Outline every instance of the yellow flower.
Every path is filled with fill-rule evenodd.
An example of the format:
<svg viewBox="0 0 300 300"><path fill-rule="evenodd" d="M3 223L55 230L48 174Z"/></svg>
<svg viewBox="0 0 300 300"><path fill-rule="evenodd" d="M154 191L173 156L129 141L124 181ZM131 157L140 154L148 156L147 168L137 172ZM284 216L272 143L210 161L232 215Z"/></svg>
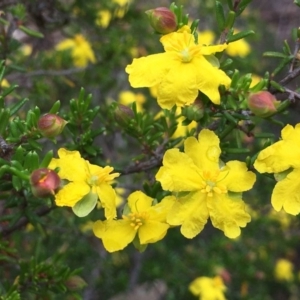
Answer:
<svg viewBox="0 0 300 300"><path fill-rule="evenodd" d="M205 45L209 45L213 44L215 37L215 35L213 31L209 30L205 30L205 31L198 32L198 40L199 44Z"/></svg>
<svg viewBox="0 0 300 300"><path fill-rule="evenodd" d="M294 277L293 272L293 265L289 260L285 259L278 259L276 263L274 272L275 278L279 281L292 281Z"/></svg>
<svg viewBox="0 0 300 300"><path fill-rule="evenodd" d="M140 191L137 191L128 196L128 205L130 212L127 214L122 216L122 219L116 220L96 221L93 229L96 236L102 240L103 244L107 251L112 252L124 249L138 234L139 241L142 245L150 243L154 243L164 238L170 225L166 224L166 215L174 201L174 197L170 196L166 197L159 203L153 206L151 206L154 200Z"/></svg>
<svg viewBox="0 0 300 300"><path fill-rule="evenodd" d="M136 102L136 107L138 112L144 111L143 110L143 104L144 104L146 100L144 95L140 93L134 93L130 91L123 91L119 93L118 100L119 103L127 106L131 105L134 102Z"/></svg>
<svg viewBox="0 0 300 300"><path fill-rule="evenodd" d="M112 15L110 11L108 10L100 10L102 11L98 11L96 21L95 19L95 24L103 28L107 28L112 18Z"/></svg>
<svg viewBox="0 0 300 300"><path fill-rule="evenodd" d="M204 55L208 55L222 51L227 47L226 45L208 46L203 46L195 44L193 35L186 31L181 32L174 32L163 36L160 40L164 47L165 52L136 59L134 59L132 64L126 67L126 71L129 75L129 80L131 85L136 88L141 87L149 87L158 86L158 104L163 108L171 109L175 104L179 107L193 103L197 96L199 90L210 98L213 103L220 104L220 95L218 89L220 85L230 86L231 79L222 71L212 65L205 59Z"/></svg>
<svg viewBox="0 0 300 300"><path fill-rule="evenodd" d="M93 63L97 62L93 51L89 42L87 41L83 35L79 34L72 39L66 39L56 45L56 50L60 51L64 51L65 50L70 49L74 64L77 67L85 67L87 66L89 62Z"/></svg>
<svg viewBox="0 0 300 300"><path fill-rule="evenodd" d="M279 141L261 151L258 156L254 164L254 166L259 173L278 173L286 171L286 177L282 179L277 176L278 180L273 191L271 201L273 207L276 211L280 211L283 208L288 214L297 215L300 211L300 180L299 182L300 174L300 123L294 127L288 124L281 131L282 140Z"/></svg>
<svg viewBox="0 0 300 300"><path fill-rule="evenodd" d="M219 276L217 276L213 278L207 277L199 277L197 278L190 284L189 289L195 296L199 296L199 300L225 300L224 292L226 291L226 287L223 282L222 278Z"/></svg>
<svg viewBox="0 0 300 300"><path fill-rule="evenodd" d="M85 196L92 194L96 196L100 199L101 204L105 211L105 218L110 219L116 217L116 195L114 190L111 186L112 181L119 176L119 173L114 173L110 174L114 168L107 166L103 168L99 166L90 164L88 161L83 159L78 151L69 151L63 148L58 150L58 159L52 159L49 166L50 169L60 168L58 174L61 179L65 179L69 182L55 195L55 201L58 206L67 206L72 207Z"/></svg>
<svg viewBox="0 0 300 300"><path fill-rule="evenodd" d="M226 49L226 53L231 56L238 56L243 58L247 56L251 51L250 45L243 39L241 39L234 42L228 44L228 46Z"/></svg>
<svg viewBox="0 0 300 300"><path fill-rule="evenodd" d="M0 86L4 88L6 88L10 87L10 86L9 82L5 79L2 79L1 83L0 81Z"/></svg>
<svg viewBox="0 0 300 300"><path fill-rule="evenodd" d="M213 226L223 231L227 237L234 238L238 237L241 231L239 227L245 227L250 220L250 216L245 210L245 204L240 196L242 192L251 189L255 181L255 174L248 171L245 163L238 161L230 161L224 165L220 165L219 157L221 153L219 145L219 138L210 130L205 129L200 132L198 139L190 137L185 140L184 147L185 154L176 149L171 149L166 152L163 159L163 165L159 170L155 178L161 182L162 189L177 193L178 202L176 201L167 217L167 222L171 225L181 225L181 233L188 238L192 238L201 232L210 216Z"/></svg>

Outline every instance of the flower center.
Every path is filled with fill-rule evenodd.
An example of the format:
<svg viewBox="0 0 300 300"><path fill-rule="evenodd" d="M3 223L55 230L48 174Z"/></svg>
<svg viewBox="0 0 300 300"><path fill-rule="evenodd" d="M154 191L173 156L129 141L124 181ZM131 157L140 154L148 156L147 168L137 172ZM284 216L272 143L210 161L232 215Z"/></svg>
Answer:
<svg viewBox="0 0 300 300"><path fill-rule="evenodd" d="M125 220L131 221L130 222L130 226L131 226L137 231L145 222L145 221L148 217L146 212L137 213L139 212L135 213L131 213L126 216L124 215L121 217Z"/></svg>
<svg viewBox="0 0 300 300"><path fill-rule="evenodd" d="M206 193L208 197L213 197L213 194L216 193L218 194L227 193L227 188L218 181L218 176L219 178L220 171L211 172L209 171L204 171L203 174L202 188L201 191L202 193Z"/></svg>
<svg viewBox="0 0 300 300"><path fill-rule="evenodd" d="M181 55L182 62L187 63L191 61L192 59L192 57L190 53L188 48L183 49L180 53Z"/></svg>
<svg viewBox="0 0 300 300"><path fill-rule="evenodd" d="M101 183L105 182L109 183L114 180L114 178L118 177L119 175L119 173L113 173L111 174L109 173L113 171L113 168L108 166L106 166L97 172L91 175L88 181L88 184L92 186L97 185L98 185Z"/></svg>

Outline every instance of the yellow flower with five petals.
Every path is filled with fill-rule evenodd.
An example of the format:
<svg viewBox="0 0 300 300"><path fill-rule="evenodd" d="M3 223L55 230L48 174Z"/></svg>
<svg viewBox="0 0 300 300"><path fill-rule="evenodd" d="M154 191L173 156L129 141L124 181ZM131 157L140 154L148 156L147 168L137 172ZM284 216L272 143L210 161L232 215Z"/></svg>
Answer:
<svg viewBox="0 0 300 300"><path fill-rule="evenodd" d="M219 159L221 152L219 145L219 139L215 133L207 129L205 129L200 132L198 139L191 137L187 138L184 143L184 153L176 149L171 149L166 152L163 159L163 165L159 170L156 176L156 180L160 181L163 189L176 193L178 199L172 207L167 217L167 222L171 225L181 225L181 233L188 238L192 238L201 232L208 219L211 219L213 226L223 231L227 237L234 238L240 235L240 227L245 227L250 220L250 216L245 210L245 204L241 197L241 193L252 188L256 178L254 173L248 171L245 163L238 161L230 161L221 167Z"/></svg>
<svg viewBox="0 0 300 300"><path fill-rule="evenodd" d="M154 243L164 238L170 226L166 221L166 215L176 199L172 196L165 197L160 203L152 206L153 199L149 197L140 191L137 191L128 196L128 205L130 212L122 216L122 219L116 220L96 221L93 228L94 234L101 239L105 248L109 252L115 252L123 249L137 237L139 238L139 242L141 245L145 245L149 243Z"/></svg>
<svg viewBox="0 0 300 300"><path fill-rule="evenodd" d="M227 46L226 44L213 46L204 46L196 44L193 36L186 27L179 32L173 32L163 36L160 40L164 47L165 52L136 59L134 59L132 64L126 67L126 71L129 75L129 81L132 87L152 87L157 85L158 98L157 99L159 105L163 108L171 109L175 104L179 107L193 103L197 96L199 91L205 94L214 104L220 104L220 95L218 89L219 85L229 86L231 81L229 77L221 70L211 64L205 57L205 55L210 55L224 50Z"/></svg>
<svg viewBox="0 0 300 300"><path fill-rule="evenodd" d="M91 164L86 160L83 159L78 151L69 151L61 147L58 151L59 159L53 158L50 163L48 168L52 169L59 168L58 176L62 179L68 180L67 182L58 192L55 196L55 201L58 206L65 206L74 207L78 201L82 200L85 197L90 194L97 195L105 212L105 218L110 219L116 217L116 194L111 184L115 178L119 176L119 173L110 173L114 170L111 166L102 167Z"/></svg>
<svg viewBox="0 0 300 300"><path fill-rule="evenodd" d="M282 129L281 134L282 139L261 151L258 156L254 164L254 166L259 173L277 173L286 172L285 176L277 176L278 180L272 193L271 202L273 207L276 211L280 211L283 208L288 214L296 215L300 213L300 156L300 123L294 127L288 124Z"/></svg>

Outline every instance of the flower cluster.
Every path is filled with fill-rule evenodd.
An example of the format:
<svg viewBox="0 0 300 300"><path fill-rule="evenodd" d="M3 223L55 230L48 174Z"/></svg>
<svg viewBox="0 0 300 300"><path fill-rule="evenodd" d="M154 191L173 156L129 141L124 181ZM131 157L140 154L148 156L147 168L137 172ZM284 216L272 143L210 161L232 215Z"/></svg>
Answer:
<svg viewBox="0 0 300 300"><path fill-rule="evenodd" d="M266 148L260 152L253 166L261 173L275 173L275 177L278 181L276 184L272 194L271 201L272 205L276 211L280 211L283 208L288 214L297 215L300 211L300 180L299 182L300 174L300 123L294 127L290 125L286 125L281 132L281 140Z"/></svg>

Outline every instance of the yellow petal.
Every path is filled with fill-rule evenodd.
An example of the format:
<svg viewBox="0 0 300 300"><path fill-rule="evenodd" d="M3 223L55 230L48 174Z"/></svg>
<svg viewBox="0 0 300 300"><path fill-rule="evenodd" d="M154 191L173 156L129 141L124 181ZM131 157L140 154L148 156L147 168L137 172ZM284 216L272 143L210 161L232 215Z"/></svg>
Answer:
<svg viewBox="0 0 300 300"><path fill-rule="evenodd" d="M176 60L172 62L172 67L162 80L158 87L158 96L157 100L159 105L163 108L170 109L175 105L181 107L185 105L189 105L194 102L198 94L198 87L197 76L196 76L199 71L198 66L191 63L184 63Z"/></svg>
<svg viewBox="0 0 300 300"><path fill-rule="evenodd" d="M86 161L82 158L81 157L79 152L77 151L69 151L63 148L62 148L58 150L59 159L52 159L49 165L49 169L54 169L58 167L60 168L58 175L63 179L66 179L70 181L85 181L87 178L88 170Z"/></svg>
<svg viewBox="0 0 300 300"><path fill-rule="evenodd" d="M245 227L248 222L250 222L251 218L249 214L245 210L245 204L242 200L238 199L231 199L224 195L216 196L216 195L208 201L207 204L209 211L209 213L213 226L223 231L226 236L230 238L235 238L239 236L241 232L240 227Z"/></svg>
<svg viewBox="0 0 300 300"><path fill-rule="evenodd" d="M194 74L196 80L197 88L203 93L215 104L220 104L220 95L218 89L220 85L224 85L227 89L230 86L231 80L223 71L211 65L203 56L199 56L194 58L192 62L195 68L199 71Z"/></svg>
<svg viewBox="0 0 300 300"><path fill-rule="evenodd" d="M181 152L177 149L171 149L166 151L163 160L163 167L161 167L156 175L156 180L160 181L162 186L164 190L175 191L194 191L200 189L200 183L202 179L197 168L190 157L184 153Z"/></svg>
<svg viewBox="0 0 300 300"><path fill-rule="evenodd" d="M94 187L98 196L100 200L101 204L105 211L105 215L106 219L112 219L116 217L116 194L114 190L110 185L106 183L103 183L99 185Z"/></svg>
<svg viewBox="0 0 300 300"><path fill-rule="evenodd" d="M213 54L217 52L221 52L227 48L229 46L226 44L218 44L220 45L208 46L202 46L201 49L201 54L204 55L208 55Z"/></svg>
<svg viewBox="0 0 300 300"><path fill-rule="evenodd" d="M203 129L198 136L198 141L196 138L192 137L187 138L184 143L184 150L187 155L192 159L194 163L199 169L204 170L209 170L213 172L216 170L219 170L219 157L221 153L221 150L219 146L219 138L214 132L207 129Z"/></svg>
<svg viewBox="0 0 300 300"><path fill-rule="evenodd" d="M300 153L300 145L298 145L293 142L289 141L282 140L277 142L261 151L258 156L254 164L254 168L261 173L267 172L268 173L278 173L286 170L292 167L300 167L300 159L299 161Z"/></svg>
<svg viewBox="0 0 300 300"><path fill-rule="evenodd" d="M256 175L252 172L247 170L247 166L244 162L236 161L229 161L226 165L224 172L223 172L219 175L224 176L226 177L223 179L219 177L218 180L220 179L222 185L225 185L229 191L236 192L241 192L246 191L252 188L256 179Z"/></svg>
<svg viewBox="0 0 300 300"><path fill-rule="evenodd" d="M286 178L278 182L273 190L272 197L271 201L273 206L276 211L280 211L283 208L286 212L290 214L295 215L299 214L300 210L300 180L299 182L300 174L300 169L296 169L289 173Z"/></svg>
<svg viewBox="0 0 300 300"><path fill-rule="evenodd" d="M140 191L136 191L129 195L128 200L128 204L131 212L143 212L149 210L153 201L153 199L149 197L142 192Z"/></svg>
<svg viewBox="0 0 300 300"><path fill-rule="evenodd" d="M199 192L193 192L195 193L190 193L186 196L180 198L175 202L170 211L167 217L167 222L171 225L181 225L181 233L187 238L193 238L202 231L206 223L209 216L206 204L206 197L203 193Z"/></svg>
<svg viewBox="0 0 300 300"><path fill-rule="evenodd" d="M129 75L129 81L132 87L151 87L156 85L161 82L163 77L165 76L172 66L172 56L166 53L157 54L151 55L133 60L132 64L127 66L125 70Z"/></svg>
<svg viewBox="0 0 300 300"><path fill-rule="evenodd" d="M95 236L101 239L105 248L109 252L113 252L121 250L125 248L128 244L132 242L136 234L136 232L132 226L127 221L123 220L108 220L104 221L97 221L94 223L93 230Z"/></svg>
<svg viewBox="0 0 300 300"><path fill-rule="evenodd" d="M167 215L176 201L177 201L175 196L166 196L157 204L149 209L149 215L151 216L151 220L155 221L166 222L166 219Z"/></svg>
<svg viewBox="0 0 300 300"><path fill-rule="evenodd" d="M147 221L139 228L138 233L140 241L141 245L142 244L154 243L162 239L163 239L166 234L169 227L169 225L165 223L149 220L151 221Z"/></svg>
<svg viewBox="0 0 300 300"><path fill-rule="evenodd" d="M80 200L86 195L90 192L90 187L84 182L71 182L64 186L55 196L55 201L57 206L67 206L72 207Z"/></svg>

